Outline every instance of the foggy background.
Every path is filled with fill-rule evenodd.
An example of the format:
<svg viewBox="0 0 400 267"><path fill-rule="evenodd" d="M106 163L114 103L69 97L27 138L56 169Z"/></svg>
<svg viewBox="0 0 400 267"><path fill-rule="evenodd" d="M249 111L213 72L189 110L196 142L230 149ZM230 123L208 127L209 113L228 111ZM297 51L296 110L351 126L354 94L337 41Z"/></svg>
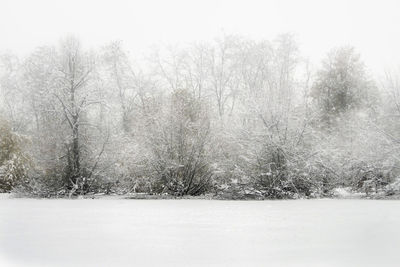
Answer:
<svg viewBox="0 0 400 267"><path fill-rule="evenodd" d="M95 47L113 40L122 40L126 48L134 55L139 55L151 45L163 43L179 43L211 40L222 33L243 35L253 39L271 39L279 34L288 32L295 34L303 56L309 57L315 65L333 47L344 45L353 45L361 54L366 64L376 74L382 74L382 70L397 64L400 58L400 36L398 9L398 2L394 0L370 1L349 1L345 0L331 1L306 0L302 1L280 0L253 0L241 1L207 0L203 1L183 0L114 1L44 0L33 1L25 0L2 0L0 6L0 51L8 49L23 55L37 46L57 43L63 37L68 34L73 34L79 37L85 46Z"/></svg>

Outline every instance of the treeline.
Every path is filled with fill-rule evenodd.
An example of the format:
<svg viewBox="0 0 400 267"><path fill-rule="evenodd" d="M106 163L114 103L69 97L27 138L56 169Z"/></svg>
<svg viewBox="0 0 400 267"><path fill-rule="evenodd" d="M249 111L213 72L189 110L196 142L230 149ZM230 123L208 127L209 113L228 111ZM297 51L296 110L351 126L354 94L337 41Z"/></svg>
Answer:
<svg viewBox="0 0 400 267"><path fill-rule="evenodd" d="M392 194L397 192L396 181L399 165L398 155L399 149L400 84L396 74L389 74L379 83L373 80L354 48L342 47L332 50L316 70L301 54L292 35L282 35L272 41L256 41L237 36L224 36L210 43L197 43L179 47L164 47L156 49L143 60L134 60L118 41L93 51L84 50L76 38L68 37L57 46L39 47L26 57L20 58L10 53L0 55L0 191L44 197L57 197L101 193L131 193L166 194L175 196L211 194L223 198L288 198L330 196L335 188L348 187L355 191Z"/></svg>

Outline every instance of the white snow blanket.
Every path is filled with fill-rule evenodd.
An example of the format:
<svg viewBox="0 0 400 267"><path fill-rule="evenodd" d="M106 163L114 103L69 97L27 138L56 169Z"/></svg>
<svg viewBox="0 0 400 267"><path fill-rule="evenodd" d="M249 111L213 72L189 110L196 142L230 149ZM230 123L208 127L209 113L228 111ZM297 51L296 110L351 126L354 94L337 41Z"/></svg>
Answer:
<svg viewBox="0 0 400 267"><path fill-rule="evenodd" d="M0 266L206 266L352 266L399 266L400 260L400 201L348 200L247 201L169 200L119 200L115 199L43 200L3 198L0 201Z"/></svg>

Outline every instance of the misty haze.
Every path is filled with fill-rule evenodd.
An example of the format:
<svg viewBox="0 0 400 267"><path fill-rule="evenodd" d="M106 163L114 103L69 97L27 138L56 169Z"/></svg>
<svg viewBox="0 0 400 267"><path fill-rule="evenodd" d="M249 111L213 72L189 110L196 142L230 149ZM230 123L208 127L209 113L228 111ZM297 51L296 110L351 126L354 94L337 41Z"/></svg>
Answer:
<svg viewBox="0 0 400 267"><path fill-rule="evenodd" d="M395 1L290 1L161 0L139 1L51 1L3 0L0 6L0 266L399 266L398 249L400 241L400 34L398 11L400 7Z"/></svg>

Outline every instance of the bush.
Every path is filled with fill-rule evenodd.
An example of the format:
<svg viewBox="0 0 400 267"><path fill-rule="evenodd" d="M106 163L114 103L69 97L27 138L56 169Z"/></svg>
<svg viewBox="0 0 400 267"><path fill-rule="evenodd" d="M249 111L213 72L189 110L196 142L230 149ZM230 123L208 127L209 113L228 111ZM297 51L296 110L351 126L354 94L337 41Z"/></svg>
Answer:
<svg viewBox="0 0 400 267"><path fill-rule="evenodd" d="M208 115L201 102L193 97L187 90L177 90L173 94L169 102L166 106L167 110L163 110L157 123L153 123L148 132L148 144L151 151L151 158L147 162L150 164L151 174L155 181L154 189L155 193L168 193L179 196L186 195L199 195L207 192L211 184L211 178L213 174L207 153L207 148L210 142L210 133Z"/></svg>
<svg viewBox="0 0 400 267"><path fill-rule="evenodd" d="M380 167L378 163L373 165L365 162L361 162L356 165L352 167L353 172L352 179L352 186L353 190L366 193L368 195L372 193L378 193L379 190L382 189L390 183L392 179L391 178L390 170L381 166Z"/></svg>
<svg viewBox="0 0 400 267"><path fill-rule="evenodd" d="M13 132L5 120L0 119L0 192L9 192L17 185L21 183L26 182L28 176L28 172L30 167L30 161L28 157L22 150L22 144L26 143L26 139Z"/></svg>

